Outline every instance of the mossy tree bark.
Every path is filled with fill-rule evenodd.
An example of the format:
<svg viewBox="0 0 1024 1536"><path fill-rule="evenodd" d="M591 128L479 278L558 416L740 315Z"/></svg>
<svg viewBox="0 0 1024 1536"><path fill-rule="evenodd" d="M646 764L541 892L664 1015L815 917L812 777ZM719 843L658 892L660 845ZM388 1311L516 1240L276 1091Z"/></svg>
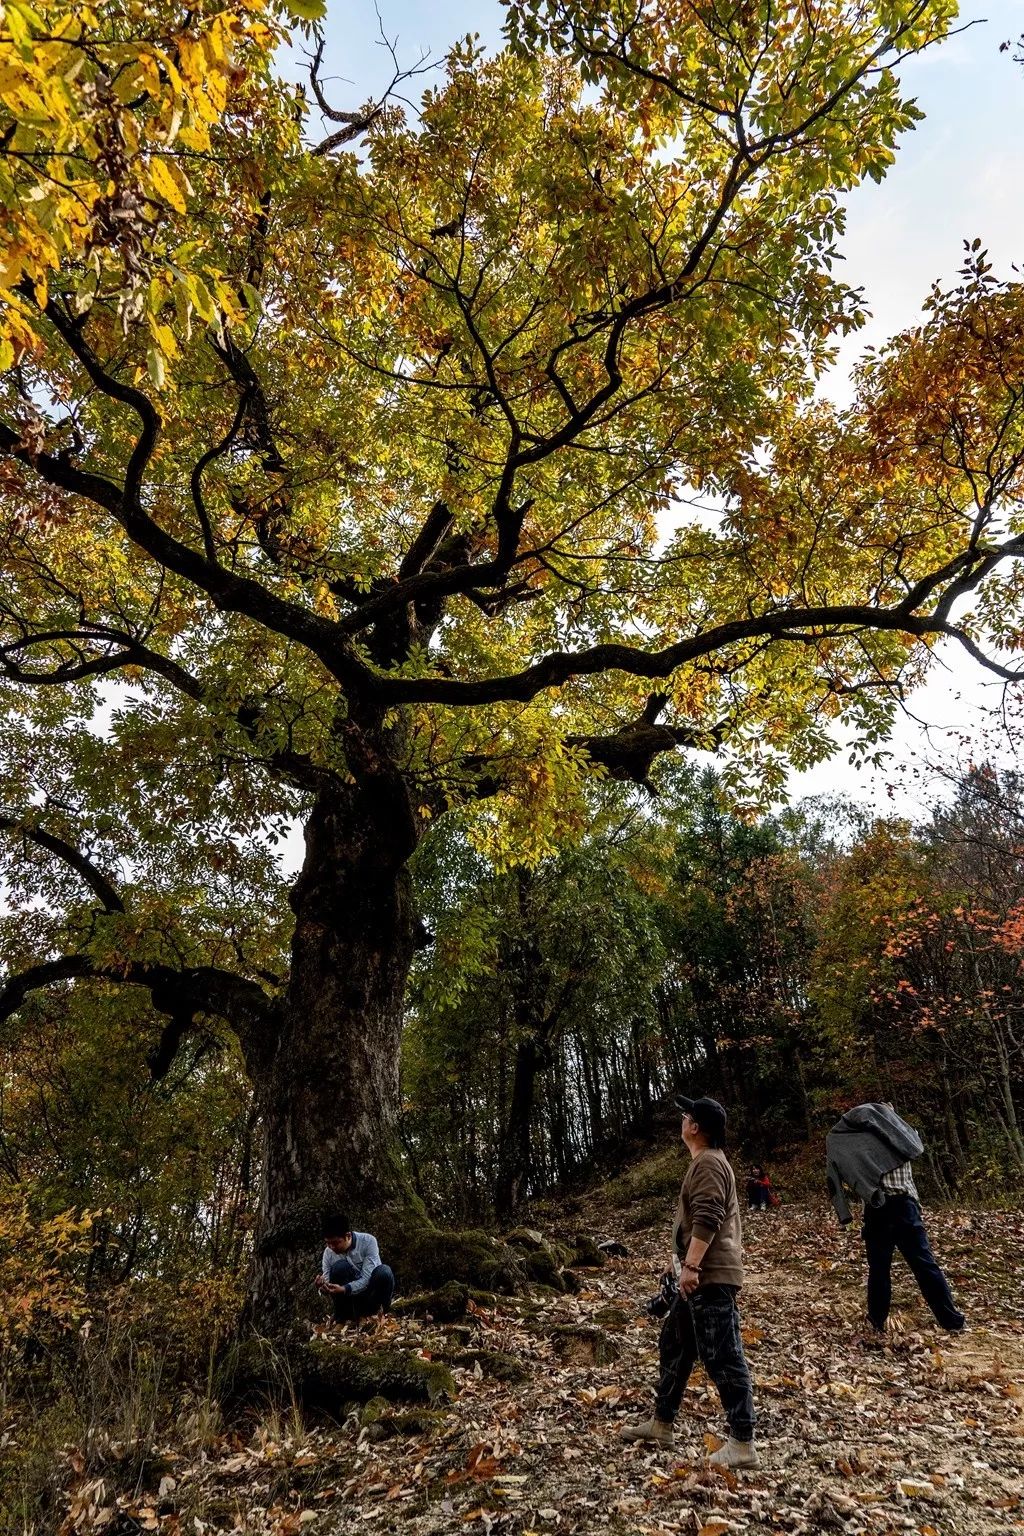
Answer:
<svg viewBox="0 0 1024 1536"><path fill-rule="evenodd" d="M346 1212L354 1225L384 1236L398 1226L427 1220L403 1164L398 1142L399 1056L405 986L414 949L414 916L407 863L416 843L415 819L403 781L386 752L350 728L346 741L347 757L357 774L350 785L336 781L318 793L305 830L306 856L290 898L295 915L290 979L274 1040L262 1061L250 1063L263 1117L262 1181L254 1266L245 1320L262 1331L279 1334L300 1318L324 1315L324 1304L312 1287L318 1264L322 1216L327 1209Z"/></svg>

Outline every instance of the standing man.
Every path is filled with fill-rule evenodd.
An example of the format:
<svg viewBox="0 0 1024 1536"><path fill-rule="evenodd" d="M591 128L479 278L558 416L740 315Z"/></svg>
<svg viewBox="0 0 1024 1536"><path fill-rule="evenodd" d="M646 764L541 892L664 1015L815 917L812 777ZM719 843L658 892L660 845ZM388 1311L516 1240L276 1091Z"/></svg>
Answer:
<svg viewBox="0 0 1024 1536"><path fill-rule="evenodd" d="M353 1231L347 1216L331 1213L323 1222L324 1249L321 1273L314 1282L321 1291L332 1298L335 1321L342 1322L364 1317L389 1309L395 1286L395 1277L389 1266L381 1263L377 1240L372 1234Z"/></svg>
<svg viewBox="0 0 1024 1536"><path fill-rule="evenodd" d="M890 1103L866 1103L845 1112L826 1138L829 1190L839 1221L845 1225L853 1219L843 1190L846 1184L864 1203L863 1235L868 1265L867 1308L869 1321L875 1332L884 1332L891 1304L891 1265L897 1247L914 1275L923 1296L940 1326L953 1333L964 1331L965 1315L957 1308L945 1276L931 1250L910 1163L924 1151L920 1135L896 1113Z"/></svg>
<svg viewBox="0 0 1024 1536"><path fill-rule="evenodd" d="M673 1229L673 1265L678 1277L678 1295L662 1327L659 1343L660 1376L652 1419L622 1430L623 1440L651 1442L668 1450L674 1446L674 1422L693 1366L699 1359L718 1391L729 1426L729 1441L710 1457L711 1464L731 1468L754 1468L759 1464L753 1441L755 1421L751 1379L743 1351L736 1297L743 1283L741 1216L734 1173L724 1151L726 1112L718 1102L706 1096L695 1100L680 1097L675 1102L683 1110L681 1135L691 1160L681 1188Z"/></svg>

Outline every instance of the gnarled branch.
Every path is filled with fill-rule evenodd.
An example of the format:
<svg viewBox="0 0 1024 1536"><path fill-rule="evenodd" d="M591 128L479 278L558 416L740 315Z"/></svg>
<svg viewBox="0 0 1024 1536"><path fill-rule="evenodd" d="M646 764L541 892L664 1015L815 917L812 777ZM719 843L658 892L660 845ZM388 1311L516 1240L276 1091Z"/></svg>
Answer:
<svg viewBox="0 0 1024 1536"><path fill-rule="evenodd" d="M257 983L214 966L199 966L180 970L160 963L129 962L117 967L99 965L87 955L71 954L44 961L8 978L0 988L0 1023L17 1012L31 993L63 981L83 979L138 986L149 990L154 1007L172 1020L150 1058L154 1075L162 1075L169 1069L174 1053L198 1014L222 1017L236 1032L248 1064L264 1062L272 1049L278 1008Z"/></svg>

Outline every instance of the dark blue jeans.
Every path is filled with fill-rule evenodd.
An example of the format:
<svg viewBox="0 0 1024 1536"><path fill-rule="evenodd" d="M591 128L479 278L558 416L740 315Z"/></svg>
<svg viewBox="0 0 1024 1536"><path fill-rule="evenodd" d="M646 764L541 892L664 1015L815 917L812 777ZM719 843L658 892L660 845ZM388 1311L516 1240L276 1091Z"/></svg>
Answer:
<svg viewBox="0 0 1024 1536"><path fill-rule="evenodd" d="M381 1310L388 1311L394 1293L395 1277L389 1265L381 1264L372 1271L366 1288L355 1295L332 1295L332 1299L335 1320L341 1322L369 1316ZM329 1276L331 1283L345 1285L357 1278L359 1272L354 1264L344 1255L339 1255L332 1262Z"/></svg>
<svg viewBox="0 0 1024 1536"><path fill-rule="evenodd" d="M655 1416L664 1423L674 1422L693 1366L699 1359L718 1391L733 1439L749 1442L753 1437L755 1424L751 1379L743 1351L735 1287L708 1283L698 1288L688 1300L680 1295L662 1326L659 1342L660 1377L656 1395Z"/></svg>
<svg viewBox="0 0 1024 1536"><path fill-rule="evenodd" d="M884 1328L891 1305L891 1268L894 1252L898 1249L910 1267L925 1300L940 1326L956 1332L964 1327L965 1317L955 1304L946 1278L931 1250L918 1203L909 1194L889 1194L881 1207L865 1206L863 1234L868 1264L867 1308L870 1321L877 1330Z"/></svg>

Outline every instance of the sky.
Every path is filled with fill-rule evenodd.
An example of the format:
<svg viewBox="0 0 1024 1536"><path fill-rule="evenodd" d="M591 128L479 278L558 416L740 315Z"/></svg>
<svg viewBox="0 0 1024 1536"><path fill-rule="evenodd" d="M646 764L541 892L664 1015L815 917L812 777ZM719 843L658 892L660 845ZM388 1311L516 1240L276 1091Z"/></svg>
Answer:
<svg viewBox="0 0 1024 1536"><path fill-rule="evenodd" d="M958 36L902 66L903 84L925 113L925 120L902 140L894 167L881 185L868 181L849 197L847 231L841 246L847 282L864 289L870 318L866 328L843 342L835 368L823 382L823 391L840 402L850 394L850 370L862 350L915 323L933 280L953 280L962 261L964 242L979 237L1001 276L1024 258L1024 69L999 44L1024 32L1024 4L1019 0L963 0ZM1013 750L990 714L1002 701L1002 686L955 650L938 652L931 680L914 695L889 744L891 756L884 770L855 772L845 751L807 773L791 775L790 795L840 793L852 795L883 812L924 813L935 790L922 770L929 761L957 753L963 758ZM435 0L430 6L413 0L379 0L379 17L372 2L329 0L323 72L341 106L357 106L381 89L391 75L391 57L379 42L381 25L403 65L415 64L423 53L440 60L453 40L475 31L486 45L499 46L503 11L497 0ZM423 82L413 81L410 94L417 97Z"/></svg>

